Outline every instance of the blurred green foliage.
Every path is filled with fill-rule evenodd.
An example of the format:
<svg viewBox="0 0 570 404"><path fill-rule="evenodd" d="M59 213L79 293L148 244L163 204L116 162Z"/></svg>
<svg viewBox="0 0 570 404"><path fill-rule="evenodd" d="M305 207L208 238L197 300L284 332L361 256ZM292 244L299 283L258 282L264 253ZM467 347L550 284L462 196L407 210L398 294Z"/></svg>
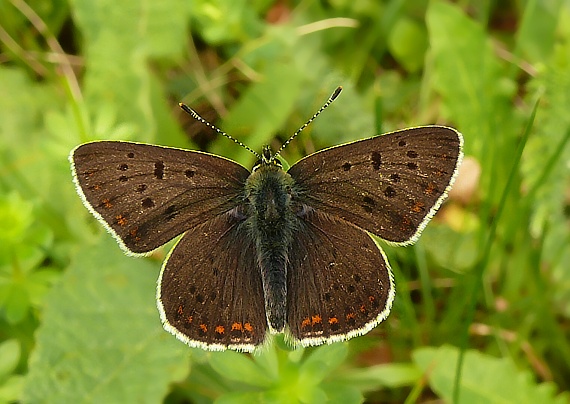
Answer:
<svg viewBox="0 0 570 404"><path fill-rule="evenodd" d="M568 402L570 386L570 76L570 4L565 0L487 1L324 0L320 1L218 0L109 1L2 0L0 8L0 402L309 402L422 402L440 398L447 402ZM413 248L386 248L396 275L397 296L391 317L368 335L331 346L292 350L278 337L257 356L224 351L213 353L187 347L162 330L154 301L155 282L166 248L147 259L127 258L81 204L73 187L66 155L76 144L95 139L133 140L212 151L251 166L254 156L181 114L176 104L181 100L255 150L268 143L276 148L310 116L338 84L346 89L336 102L283 152L290 162L321 148L407 126L438 123L456 127L464 134L466 157L456 192ZM538 101L536 118L531 112Z"/></svg>

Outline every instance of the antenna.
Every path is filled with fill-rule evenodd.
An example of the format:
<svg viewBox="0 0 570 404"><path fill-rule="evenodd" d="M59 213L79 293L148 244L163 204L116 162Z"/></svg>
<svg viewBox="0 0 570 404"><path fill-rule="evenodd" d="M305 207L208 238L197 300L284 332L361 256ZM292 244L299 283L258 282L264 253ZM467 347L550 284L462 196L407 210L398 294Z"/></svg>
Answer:
<svg viewBox="0 0 570 404"><path fill-rule="evenodd" d="M200 122L214 130L219 134L231 140L244 148L252 153L260 160L262 159L260 154L256 152L248 146L219 129L215 126L204 119L195 111L183 103L179 103L180 108L190 115L195 119Z"/></svg>
<svg viewBox="0 0 570 404"><path fill-rule="evenodd" d="M231 140L252 153L260 160L268 161L273 161L296 136L298 135L326 109L338 96L342 90L342 86L338 86L332 94L319 110L303 125L284 143L277 152L268 159L265 155L265 148L263 157L258 153L245 144L218 128L204 119L194 110L185 104L179 103L180 108L193 117L193 118L212 129L221 135Z"/></svg>
<svg viewBox="0 0 570 404"><path fill-rule="evenodd" d="M272 160L276 158L291 141L300 133L324 111L338 96L342 90L342 86L338 86L332 94L319 110L303 125L288 139L272 157Z"/></svg>

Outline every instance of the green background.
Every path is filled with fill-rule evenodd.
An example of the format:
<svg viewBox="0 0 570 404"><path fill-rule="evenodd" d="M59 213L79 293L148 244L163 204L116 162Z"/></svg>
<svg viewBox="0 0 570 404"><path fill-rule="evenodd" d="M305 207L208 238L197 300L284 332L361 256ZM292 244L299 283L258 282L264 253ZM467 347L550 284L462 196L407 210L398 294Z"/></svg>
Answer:
<svg viewBox="0 0 570 404"><path fill-rule="evenodd" d="M570 41L570 2L561 0L481 1L328 0L314 1L227 0L95 1L0 0L0 402L92 403L283 402L425 402L436 399L466 403L567 403L570 398ZM255 150L268 143L275 149L311 116L339 84L345 88L340 97L283 152L290 163L318 149L408 126L437 123L455 127L464 134L466 158L455 191L414 247L385 248L395 273L397 294L391 317L366 336L328 346L291 350L279 337L258 355L190 349L162 330L154 300L155 284L167 247L148 258L128 258L81 204L72 184L67 155L72 148L83 142L99 139L122 139L212 151L251 167L253 155L184 115L177 105L181 100Z"/></svg>

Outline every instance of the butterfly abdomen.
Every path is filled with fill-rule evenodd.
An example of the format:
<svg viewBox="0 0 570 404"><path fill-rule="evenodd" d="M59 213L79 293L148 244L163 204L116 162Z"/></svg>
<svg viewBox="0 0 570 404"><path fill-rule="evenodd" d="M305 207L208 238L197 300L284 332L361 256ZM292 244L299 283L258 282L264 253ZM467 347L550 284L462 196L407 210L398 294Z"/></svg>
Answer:
<svg viewBox="0 0 570 404"><path fill-rule="evenodd" d="M246 192L248 197L250 213L250 231L255 243L259 268L261 273L266 305L266 313L271 332L282 332L285 326L286 316L286 300L287 290L286 286L288 257L292 239L293 224L295 219L291 207L291 190L293 183L293 179L278 166L273 164L263 164L251 174L246 183Z"/></svg>

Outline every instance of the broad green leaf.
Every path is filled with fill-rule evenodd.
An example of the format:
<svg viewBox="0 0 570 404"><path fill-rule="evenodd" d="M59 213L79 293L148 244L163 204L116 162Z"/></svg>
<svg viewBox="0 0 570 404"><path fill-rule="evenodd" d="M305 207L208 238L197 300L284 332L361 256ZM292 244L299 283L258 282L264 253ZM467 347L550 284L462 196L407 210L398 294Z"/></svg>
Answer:
<svg viewBox="0 0 570 404"><path fill-rule="evenodd" d="M24 402L142 402L154 403L160 401L167 393L169 384L184 377L188 371L189 349L162 329L155 303L155 295L158 264L145 259L125 256L109 235L104 235L101 243L78 250L73 261L59 283L48 296L42 323L37 334L37 346L32 356L24 390Z"/></svg>

